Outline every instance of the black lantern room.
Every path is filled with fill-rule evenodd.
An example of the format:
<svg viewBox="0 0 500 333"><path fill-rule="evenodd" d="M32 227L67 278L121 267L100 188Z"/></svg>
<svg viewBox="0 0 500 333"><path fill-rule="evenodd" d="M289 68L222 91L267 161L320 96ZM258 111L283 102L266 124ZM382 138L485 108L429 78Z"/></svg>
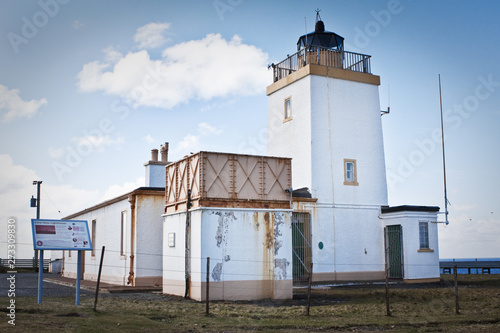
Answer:
<svg viewBox="0 0 500 333"><path fill-rule="evenodd" d="M343 44L344 38L332 32L325 31L324 23L321 19L319 14L319 10L317 10L315 27L315 31L311 33L304 35L300 37L297 43L297 49L298 51L304 48L316 47L320 47L339 51L343 51Z"/></svg>

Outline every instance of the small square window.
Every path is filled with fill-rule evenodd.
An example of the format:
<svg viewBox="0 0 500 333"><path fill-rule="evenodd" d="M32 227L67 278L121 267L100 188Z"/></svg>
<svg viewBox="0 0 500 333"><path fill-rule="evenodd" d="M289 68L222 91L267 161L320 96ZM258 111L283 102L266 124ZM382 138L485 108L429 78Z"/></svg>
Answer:
<svg viewBox="0 0 500 333"><path fill-rule="evenodd" d="M420 249L429 249L429 237L428 226L428 222L419 222L419 235L420 245Z"/></svg>
<svg viewBox="0 0 500 333"><path fill-rule="evenodd" d="M287 121L292 119L291 102L291 97L289 97L285 99L284 106L284 120Z"/></svg>
<svg viewBox="0 0 500 333"><path fill-rule="evenodd" d="M352 185L356 186L359 185L357 181L356 160L350 159L344 159L344 185Z"/></svg>

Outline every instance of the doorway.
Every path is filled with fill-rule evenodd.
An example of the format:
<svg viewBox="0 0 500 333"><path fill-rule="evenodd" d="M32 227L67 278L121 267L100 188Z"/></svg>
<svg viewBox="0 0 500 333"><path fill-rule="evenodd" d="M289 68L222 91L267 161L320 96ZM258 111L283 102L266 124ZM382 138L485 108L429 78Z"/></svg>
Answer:
<svg viewBox="0 0 500 333"><path fill-rule="evenodd" d="M296 283L307 282L310 268L310 263L312 262L311 247L311 236L310 213L294 213L292 215L292 260L293 282Z"/></svg>
<svg viewBox="0 0 500 333"><path fill-rule="evenodd" d="M391 226L385 226L385 252L389 278L402 279L404 275L403 256L403 250L402 225L393 225Z"/></svg>

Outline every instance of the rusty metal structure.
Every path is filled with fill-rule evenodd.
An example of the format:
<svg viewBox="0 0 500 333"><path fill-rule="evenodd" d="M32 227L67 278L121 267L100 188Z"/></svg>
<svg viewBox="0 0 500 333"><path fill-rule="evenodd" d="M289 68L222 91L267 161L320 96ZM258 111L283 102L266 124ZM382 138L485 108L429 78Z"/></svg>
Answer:
<svg viewBox="0 0 500 333"><path fill-rule="evenodd" d="M187 210L188 190L190 191L190 200L191 208L204 207L262 208L269 209L290 209L290 193L285 191L291 189L291 158L285 158L212 152L203 151L185 157L166 166L165 213L170 213Z"/></svg>

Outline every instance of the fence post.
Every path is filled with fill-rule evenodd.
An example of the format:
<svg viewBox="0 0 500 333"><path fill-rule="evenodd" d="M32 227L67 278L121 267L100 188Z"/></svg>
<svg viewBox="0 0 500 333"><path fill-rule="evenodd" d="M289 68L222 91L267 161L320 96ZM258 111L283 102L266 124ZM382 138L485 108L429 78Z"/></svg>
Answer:
<svg viewBox="0 0 500 333"><path fill-rule="evenodd" d="M207 257L206 282L206 314L208 317L209 313L209 280L210 262L210 257Z"/></svg>
<svg viewBox="0 0 500 333"><path fill-rule="evenodd" d="M99 268L98 273L98 277L97 281L95 298L94 307L94 311L96 311L96 307L98 298L99 289L101 274L103 262L104 254L105 250L105 246L102 246L102 250L101 255Z"/></svg>
<svg viewBox="0 0 500 333"><path fill-rule="evenodd" d="M391 316L390 305L389 290L388 275L388 266L386 262L385 265L385 287L386 305L386 314L387 316Z"/></svg>
<svg viewBox="0 0 500 333"><path fill-rule="evenodd" d="M313 264L311 261L310 265L308 279L308 284L307 301L306 316L309 316L310 308L310 300L311 292L312 274Z"/></svg>
<svg viewBox="0 0 500 333"><path fill-rule="evenodd" d="M457 265L455 265L454 268L454 277L455 295L455 310L456 314L460 314L459 307L459 299L458 284L458 280Z"/></svg>

